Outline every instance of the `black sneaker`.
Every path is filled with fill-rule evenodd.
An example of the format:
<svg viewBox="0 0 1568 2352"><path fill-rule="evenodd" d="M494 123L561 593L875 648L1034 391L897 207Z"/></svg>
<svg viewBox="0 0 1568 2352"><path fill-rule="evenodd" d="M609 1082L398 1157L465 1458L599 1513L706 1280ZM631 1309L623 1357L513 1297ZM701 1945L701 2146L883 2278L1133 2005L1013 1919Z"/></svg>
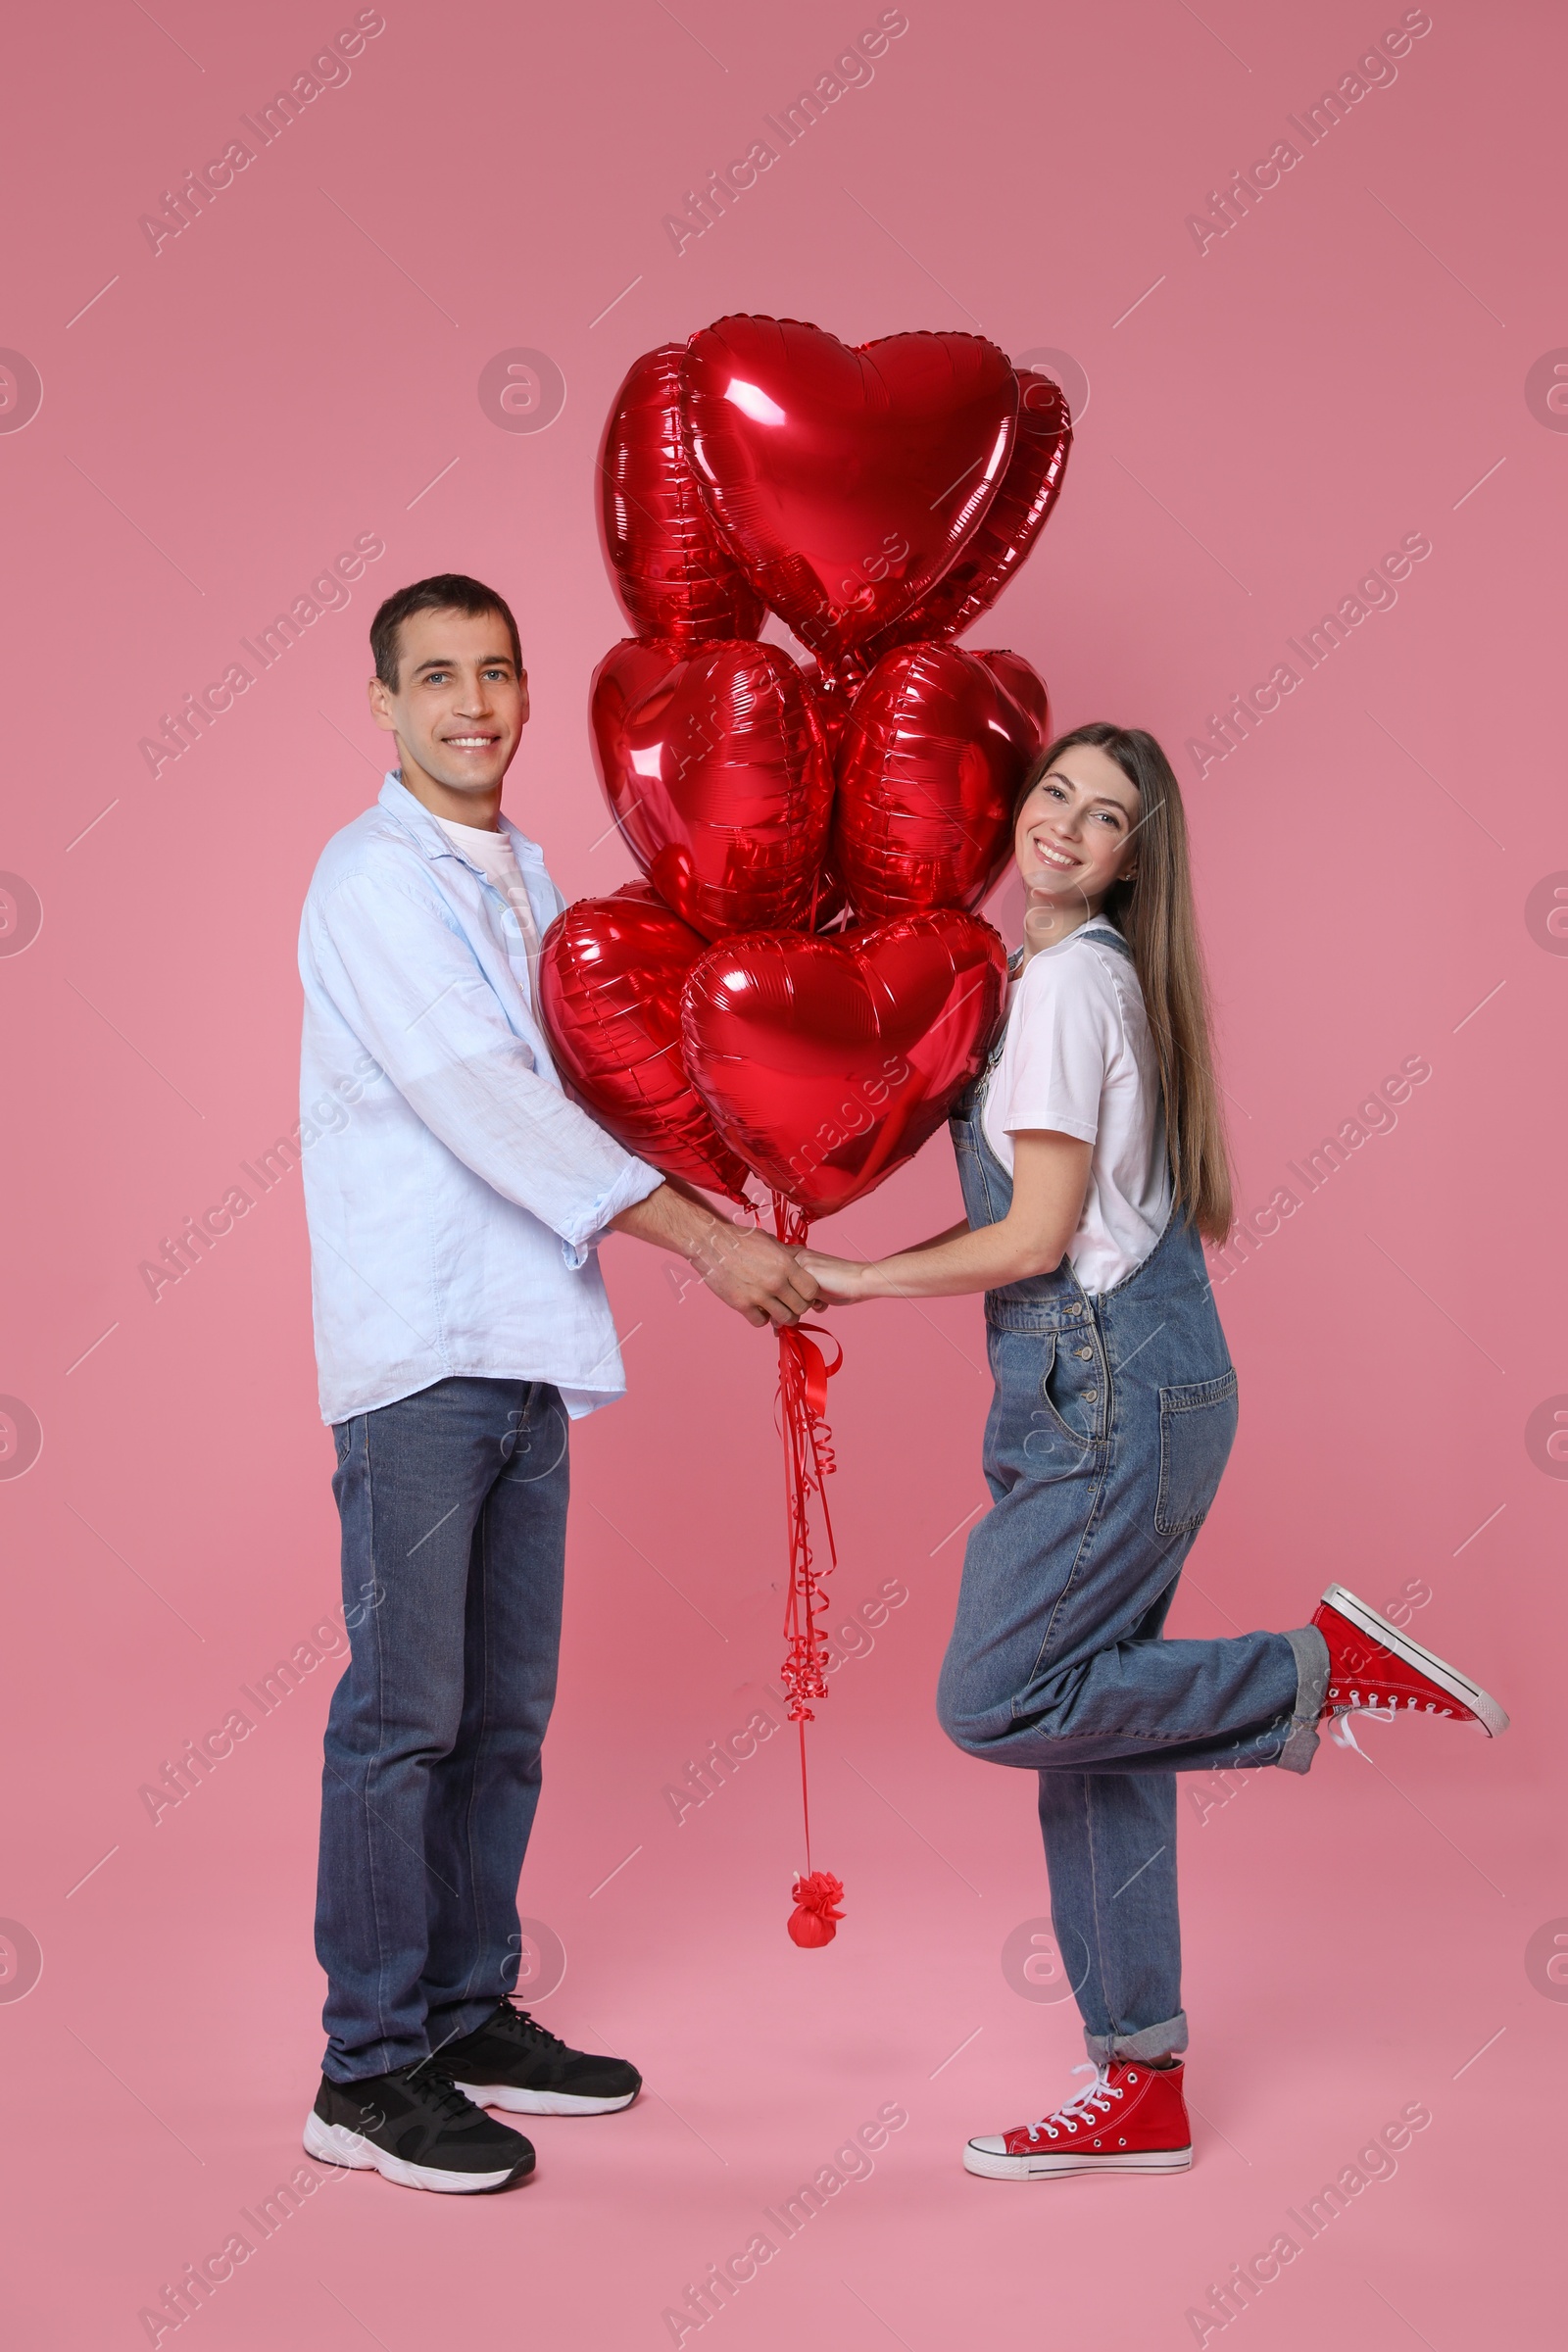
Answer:
<svg viewBox="0 0 1568 2352"><path fill-rule="evenodd" d="M559 2115L604 2113L628 2106L641 2086L641 2074L624 2060L576 2052L503 1996L492 2015L470 2034L440 2046L439 2064L468 2098L482 2105L530 2114Z"/></svg>
<svg viewBox="0 0 1568 2352"><path fill-rule="evenodd" d="M425 2060L380 2076L340 2084L324 2077L303 2133L306 2152L317 2160L355 2169L374 2169L399 2185L449 2193L483 2193L507 2188L532 2172L536 2153L526 2137L492 2119L461 2092L444 2067Z"/></svg>

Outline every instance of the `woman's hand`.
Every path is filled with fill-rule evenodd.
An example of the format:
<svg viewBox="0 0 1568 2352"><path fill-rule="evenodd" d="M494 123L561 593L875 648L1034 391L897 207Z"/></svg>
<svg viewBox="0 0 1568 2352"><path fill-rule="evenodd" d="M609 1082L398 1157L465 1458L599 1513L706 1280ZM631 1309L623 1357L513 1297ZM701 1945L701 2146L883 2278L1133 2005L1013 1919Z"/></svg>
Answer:
<svg viewBox="0 0 1568 2352"><path fill-rule="evenodd" d="M800 1263L817 1284L824 1303L847 1303L874 1298L923 1298L983 1292L1055 1270L1080 1221L1092 1163L1091 1144L1055 1131L1015 1132L1012 1204L1003 1221L973 1229L960 1224L913 1249L863 1264L804 1250Z"/></svg>
<svg viewBox="0 0 1568 2352"><path fill-rule="evenodd" d="M814 1279L818 1290L817 1304L827 1306L857 1302L871 1295L865 1286L866 1267L860 1263L806 1249L799 1252L800 1262Z"/></svg>

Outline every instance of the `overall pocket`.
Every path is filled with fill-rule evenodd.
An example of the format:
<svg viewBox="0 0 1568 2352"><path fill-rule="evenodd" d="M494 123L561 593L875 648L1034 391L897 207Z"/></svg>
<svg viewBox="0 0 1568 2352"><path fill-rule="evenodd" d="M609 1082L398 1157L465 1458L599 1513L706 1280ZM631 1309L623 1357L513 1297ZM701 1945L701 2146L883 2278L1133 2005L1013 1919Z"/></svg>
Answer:
<svg viewBox="0 0 1568 2352"><path fill-rule="evenodd" d="M1025 1443L1025 1453L1033 1461L1063 1458L1064 1445L1075 1458L1083 1455L1094 1442L1098 1415L1078 1392L1078 1385L1069 1377L1075 1366L1061 1355L1061 1333L1054 1330L1043 1336L1043 1361L1039 1383L1040 1405L1030 1414L1034 1428ZM1101 1402L1098 1386L1095 1392L1095 1407Z"/></svg>
<svg viewBox="0 0 1568 2352"><path fill-rule="evenodd" d="M1212 1503L1232 1446L1238 1420L1238 1381L1234 1367L1218 1379L1159 1390L1160 1449L1159 1485L1154 1513L1154 1531L1165 1536L1186 1533L1200 1524Z"/></svg>

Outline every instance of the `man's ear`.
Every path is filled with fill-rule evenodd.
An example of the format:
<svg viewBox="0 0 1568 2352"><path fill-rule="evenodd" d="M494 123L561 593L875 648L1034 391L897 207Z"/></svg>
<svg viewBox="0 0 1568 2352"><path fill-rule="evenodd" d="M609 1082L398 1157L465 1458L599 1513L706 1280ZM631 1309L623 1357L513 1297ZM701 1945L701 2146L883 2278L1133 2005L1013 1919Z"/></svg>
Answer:
<svg viewBox="0 0 1568 2352"><path fill-rule="evenodd" d="M386 731L395 731L396 721L392 707L391 692L379 675L372 675L368 684L368 696L370 711L378 727Z"/></svg>

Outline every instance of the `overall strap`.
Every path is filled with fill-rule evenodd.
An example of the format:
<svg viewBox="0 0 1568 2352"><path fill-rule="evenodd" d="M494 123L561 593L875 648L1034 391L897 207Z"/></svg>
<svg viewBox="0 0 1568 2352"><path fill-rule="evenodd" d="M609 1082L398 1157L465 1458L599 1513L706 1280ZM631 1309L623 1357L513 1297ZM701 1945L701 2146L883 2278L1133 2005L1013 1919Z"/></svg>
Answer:
<svg viewBox="0 0 1568 2352"><path fill-rule="evenodd" d="M1069 940L1091 938L1132 962L1133 953L1128 943L1106 918L1096 916L1069 936ZM1004 1019L986 1061L966 1099L978 1113L991 1078L1001 1058L1007 1034L1008 1020ZM1007 964L1009 982L1016 983L1023 968L1023 951L1021 947L1009 955Z"/></svg>
<svg viewBox="0 0 1568 2352"><path fill-rule="evenodd" d="M1125 938L1106 918L1095 917L1089 924L1080 927L1079 936L1093 939L1099 944L1109 949L1131 962L1135 962L1133 951Z"/></svg>

